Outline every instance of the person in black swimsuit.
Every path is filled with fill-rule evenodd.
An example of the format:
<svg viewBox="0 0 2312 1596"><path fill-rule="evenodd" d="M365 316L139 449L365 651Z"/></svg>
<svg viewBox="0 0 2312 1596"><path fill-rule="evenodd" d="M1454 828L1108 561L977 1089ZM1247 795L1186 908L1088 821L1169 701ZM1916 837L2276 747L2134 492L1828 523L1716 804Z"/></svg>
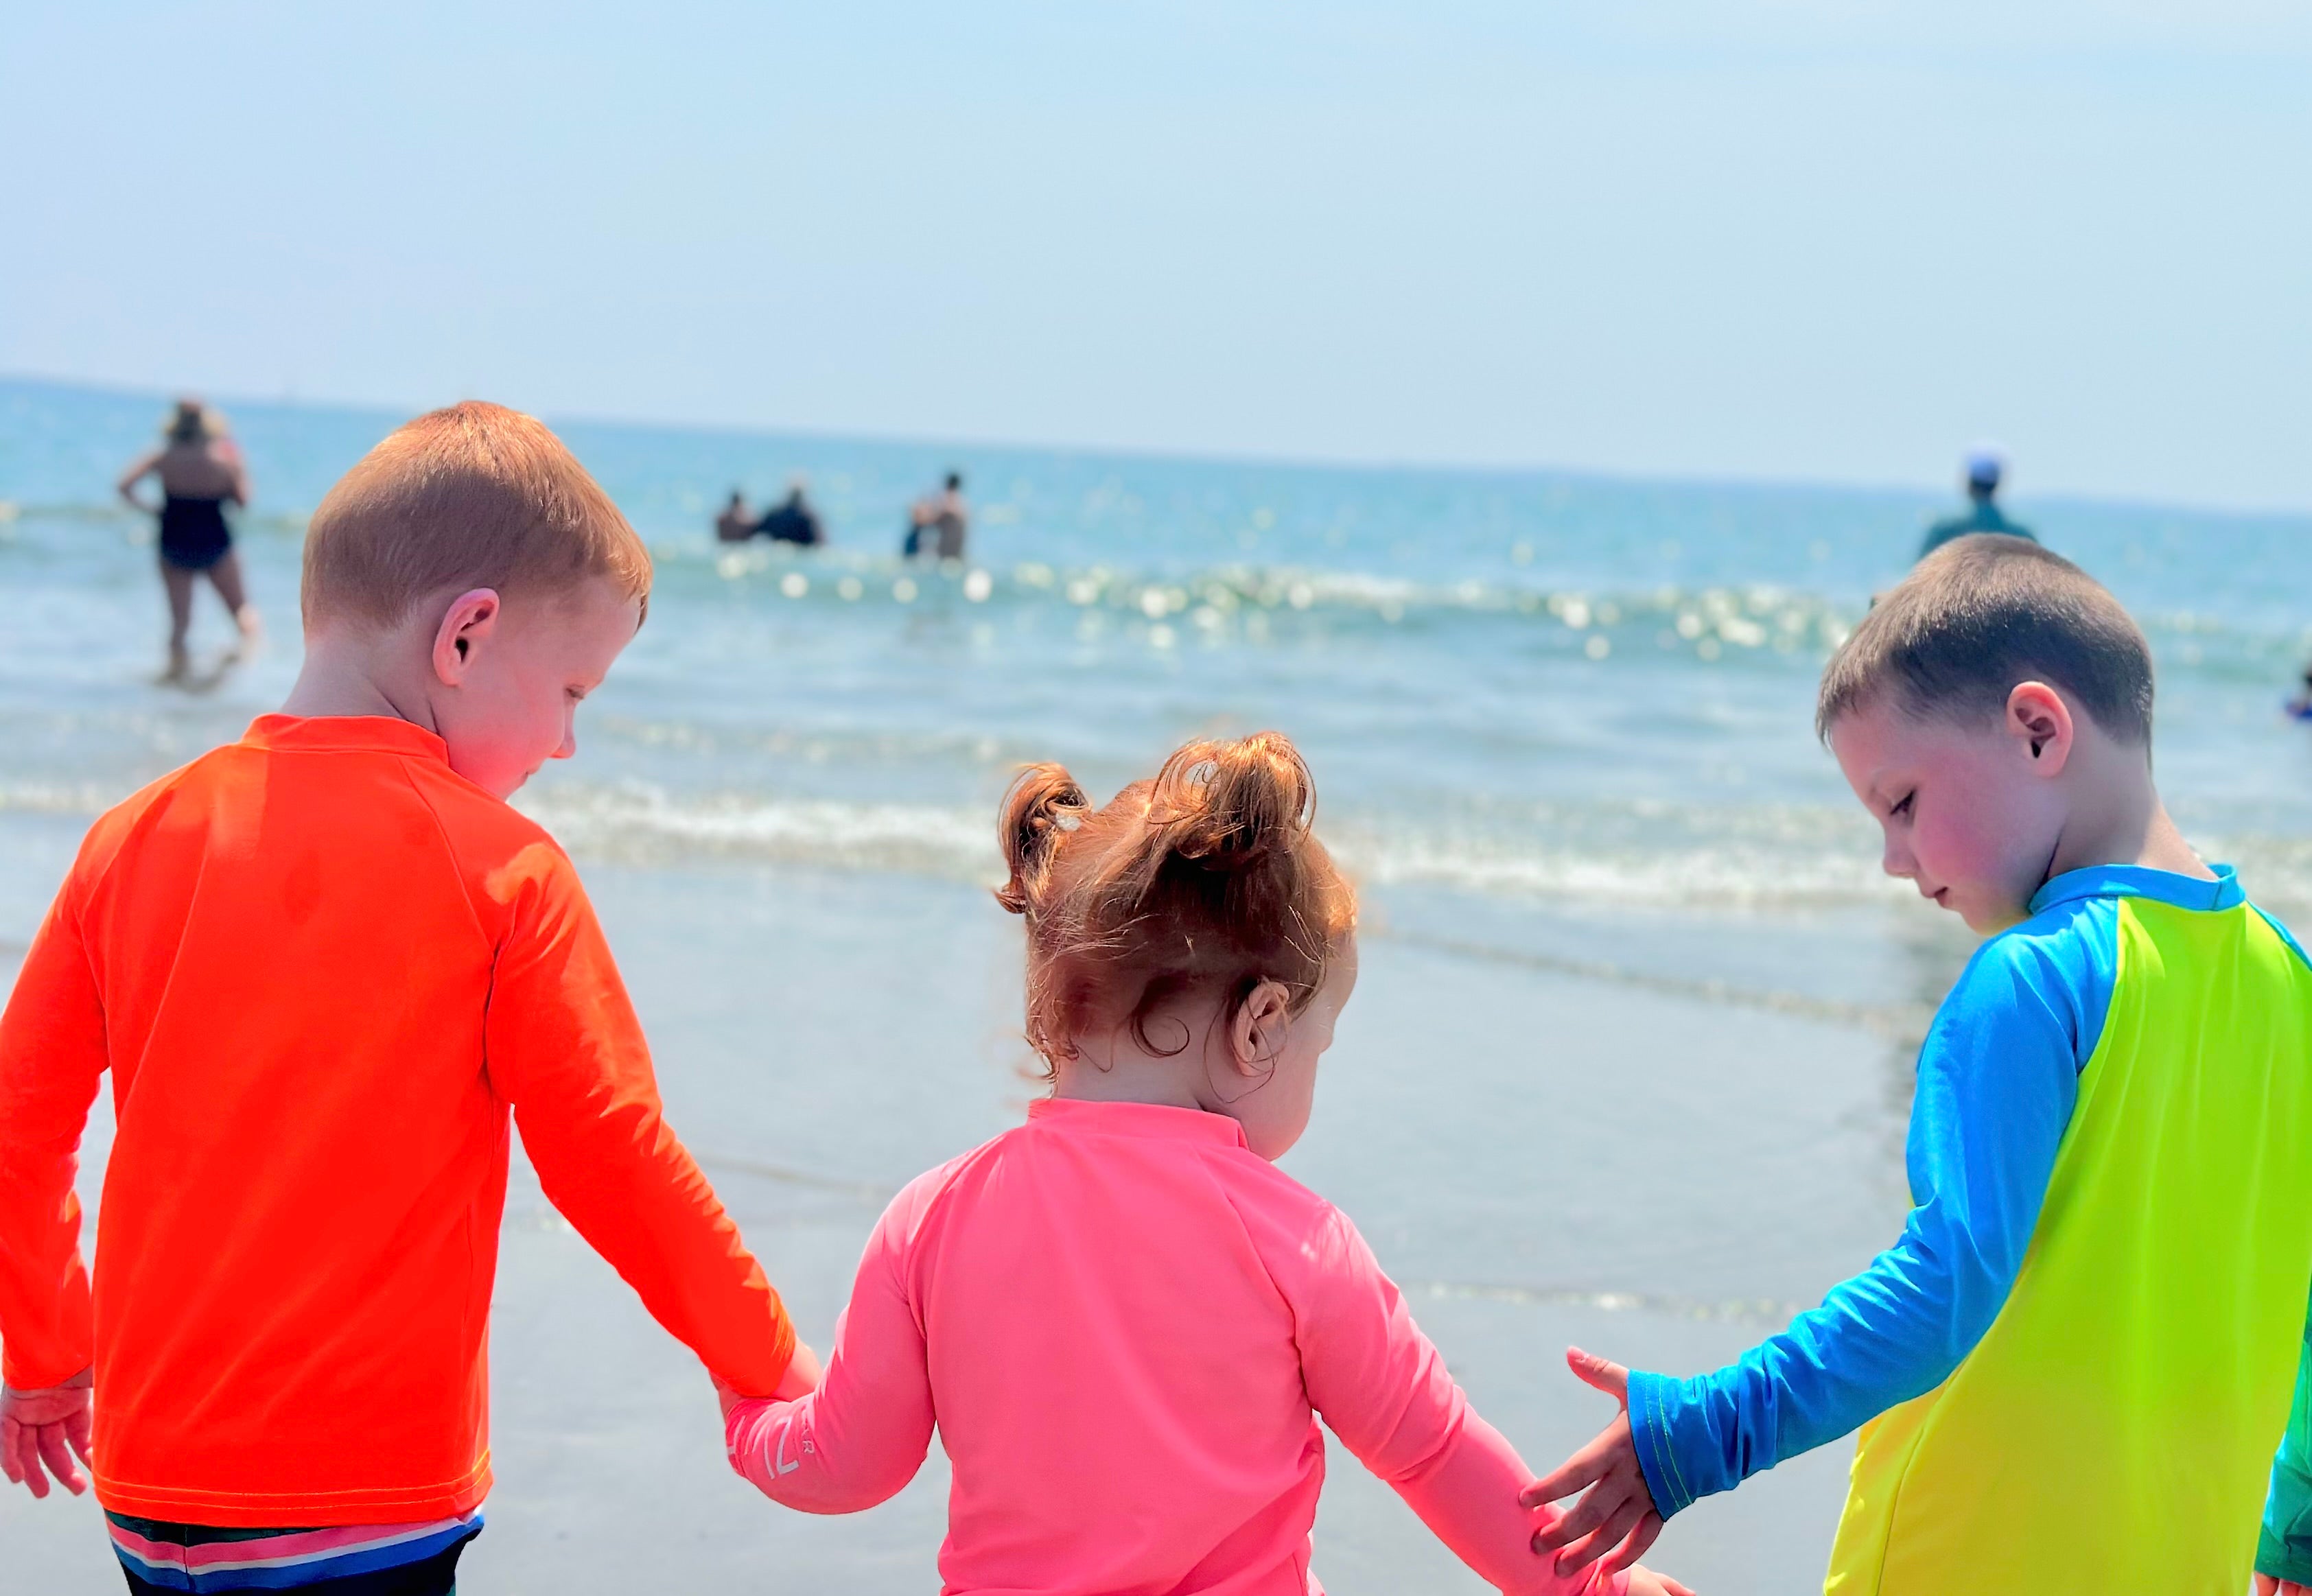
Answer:
<svg viewBox="0 0 2312 1596"><path fill-rule="evenodd" d="M206 496L169 494L165 496L159 514L159 548L162 558L182 571L197 573L211 571L223 556L232 552L231 534L223 515L222 499Z"/></svg>
<svg viewBox="0 0 2312 1596"><path fill-rule="evenodd" d="M160 567L169 600L171 625L166 680L180 683L188 674L187 638L196 583L206 575L232 615L244 646L255 642L260 629L257 612L248 599L223 505L246 505L250 493L247 474L222 416L195 398L180 398L163 427L164 445L134 463L119 480L119 493L132 506L158 517ZM157 509L139 497L136 490L147 475L158 477L163 496Z"/></svg>

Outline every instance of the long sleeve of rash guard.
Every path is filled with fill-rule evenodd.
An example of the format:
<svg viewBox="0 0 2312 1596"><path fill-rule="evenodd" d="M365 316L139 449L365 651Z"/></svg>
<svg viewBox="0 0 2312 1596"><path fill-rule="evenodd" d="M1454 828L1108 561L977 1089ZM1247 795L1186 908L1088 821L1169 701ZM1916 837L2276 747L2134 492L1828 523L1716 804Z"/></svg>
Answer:
<svg viewBox="0 0 2312 1596"><path fill-rule="evenodd" d="M1294 1309L1305 1383L1311 1404L1358 1460L1399 1495L1441 1541L1494 1589L1518 1596L1616 1596L1626 1590L1626 1574L1605 1574L1595 1563L1567 1577L1557 1574L1553 1558L1534 1553L1530 1539L1555 1511L1539 1516L1519 1505L1519 1495L1535 1478L1509 1442L1476 1413L1363 1240L1344 1216L1327 1208L1323 1227L1286 1258L1269 1260Z"/></svg>
<svg viewBox="0 0 2312 1596"><path fill-rule="evenodd" d="M647 1045L596 916L567 858L542 842L491 877L491 892L504 894L509 931L496 954L486 1018L486 1046L492 1085L511 1103L525 1148L553 1205L636 1292L653 1316L720 1376L749 1395L775 1391L793 1355L794 1333L784 1306L692 1156L667 1125Z"/></svg>
<svg viewBox="0 0 2312 1596"><path fill-rule="evenodd" d="M1931 1390L1948 1377L1987 1330L2010 1293L2034 1230L2077 1095L2078 1073L2095 1049L2109 1004L2116 964L2115 915L2106 899L2039 917L1987 943L1978 951L1939 1012L1922 1049L1906 1148L1914 1205L1899 1238L1861 1273L1833 1288L1823 1303L1724 1369L1688 1380L1633 1372L1627 1394L1633 1443L1657 1506L1666 1516L1779 1461L1847 1434L1890 1407Z"/></svg>
<svg viewBox="0 0 2312 1596"><path fill-rule="evenodd" d="M2308 1317L2306 1338L2288 1427L2275 1462L2256 1561L2256 1572L2278 1579L2312 1585L2312 1317Z"/></svg>
<svg viewBox="0 0 2312 1596"><path fill-rule="evenodd" d="M83 943L74 896L75 882L66 883L31 946L0 1022L0 1368L8 1382L23 1390L54 1386L90 1365L93 1356L91 1288L79 1246L83 1212L74 1188L79 1143L108 1059L104 1011Z"/></svg>
<svg viewBox="0 0 2312 1596"><path fill-rule="evenodd" d="M733 1408L726 1422L726 1447L732 1467L775 1502L801 1511L829 1514L859 1512L888 1499L912 1479L926 1455L936 1418L924 1335L906 1293L906 1243L915 1200L933 1189L921 1180L893 1204L869 1240L819 1389L796 1400L749 1400Z"/></svg>

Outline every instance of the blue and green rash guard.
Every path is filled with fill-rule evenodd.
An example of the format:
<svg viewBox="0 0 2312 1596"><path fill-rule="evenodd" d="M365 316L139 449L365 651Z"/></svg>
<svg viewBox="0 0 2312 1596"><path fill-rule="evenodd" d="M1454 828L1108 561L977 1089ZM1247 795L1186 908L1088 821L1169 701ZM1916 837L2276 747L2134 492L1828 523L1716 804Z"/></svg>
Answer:
<svg viewBox="0 0 2312 1596"><path fill-rule="evenodd" d="M1936 1016L1921 1051L1905 1158L1914 1204L1899 1240L1788 1328L1716 1373L1685 1380L1633 1372L1627 1392L1633 1439L1655 1504L1664 1515L1866 1424L1828 1588L1843 1592L2114 1588L2238 1592L2250 1555L2266 1574L2312 1580L2312 968L2288 931L2248 903L2229 867L2211 881L2138 867L2102 866L2057 876L2034 895L2027 920L1982 945ZM2098 1566L2121 1572L2109 1588L2085 1580Z"/></svg>

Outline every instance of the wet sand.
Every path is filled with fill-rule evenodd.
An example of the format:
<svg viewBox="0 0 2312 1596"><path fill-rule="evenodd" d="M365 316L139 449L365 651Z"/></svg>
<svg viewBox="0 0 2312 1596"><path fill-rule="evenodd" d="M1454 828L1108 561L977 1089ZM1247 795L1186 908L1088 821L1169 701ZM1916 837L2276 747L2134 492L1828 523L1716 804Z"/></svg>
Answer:
<svg viewBox="0 0 2312 1596"><path fill-rule="evenodd" d="M1570 1340L1637 1365L1687 1372L1715 1365L1868 1257L1901 1222L1888 1042L1868 1028L1443 951L1382 925L1366 946L1363 980L1321 1076L1315 1123L1286 1166L1356 1217L1482 1410L1545 1469L1604 1421L1607 1404L1567 1376L1558 1358ZM591 864L586 873L653 1042L673 1122L705 1164L812 1341L826 1346L865 1234L889 1191L921 1169L1014 1123L1036 1088L1020 1074L1016 928L976 889L913 877L779 868L630 869ZM472 1592L798 1589L893 1593L933 1589L945 1480L939 1450L898 1498L867 1515L818 1521L775 1508L727 1472L702 1374L550 1208L517 1157L494 1325L495 1490L464 1580ZM1850 1454L1841 1443L1690 1511L1671 1525L1654 1560L1710 1592L1799 1592L1819 1581ZM1482 1589L1336 1443L1317 1536L1317 1569L1335 1596ZM73 1593L119 1588L92 1504L0 1494L0 1533L25 1590ZM0 885L0 955L12 966L78 826L18 827ZM106 1135L98 1126L82 1184L93 1203Z"/></svg>

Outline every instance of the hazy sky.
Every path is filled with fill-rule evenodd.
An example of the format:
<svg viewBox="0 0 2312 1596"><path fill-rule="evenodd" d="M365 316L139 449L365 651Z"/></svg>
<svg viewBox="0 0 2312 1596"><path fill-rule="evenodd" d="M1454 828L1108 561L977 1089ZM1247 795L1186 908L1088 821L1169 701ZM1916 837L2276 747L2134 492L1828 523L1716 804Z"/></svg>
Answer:
<svg viewBox="0 0 2312 1596"><path fill-rule="evenodd" d="M2312 507L2312 7L2239 0L1415 4L95 4L15 0L0 10L0 371L420 406L469 393L556 414L1240 454L1553 465L1631 472L1915 483L1944 480L1964 442L1988 434L2013 449L2019 489Z"/></svg>

